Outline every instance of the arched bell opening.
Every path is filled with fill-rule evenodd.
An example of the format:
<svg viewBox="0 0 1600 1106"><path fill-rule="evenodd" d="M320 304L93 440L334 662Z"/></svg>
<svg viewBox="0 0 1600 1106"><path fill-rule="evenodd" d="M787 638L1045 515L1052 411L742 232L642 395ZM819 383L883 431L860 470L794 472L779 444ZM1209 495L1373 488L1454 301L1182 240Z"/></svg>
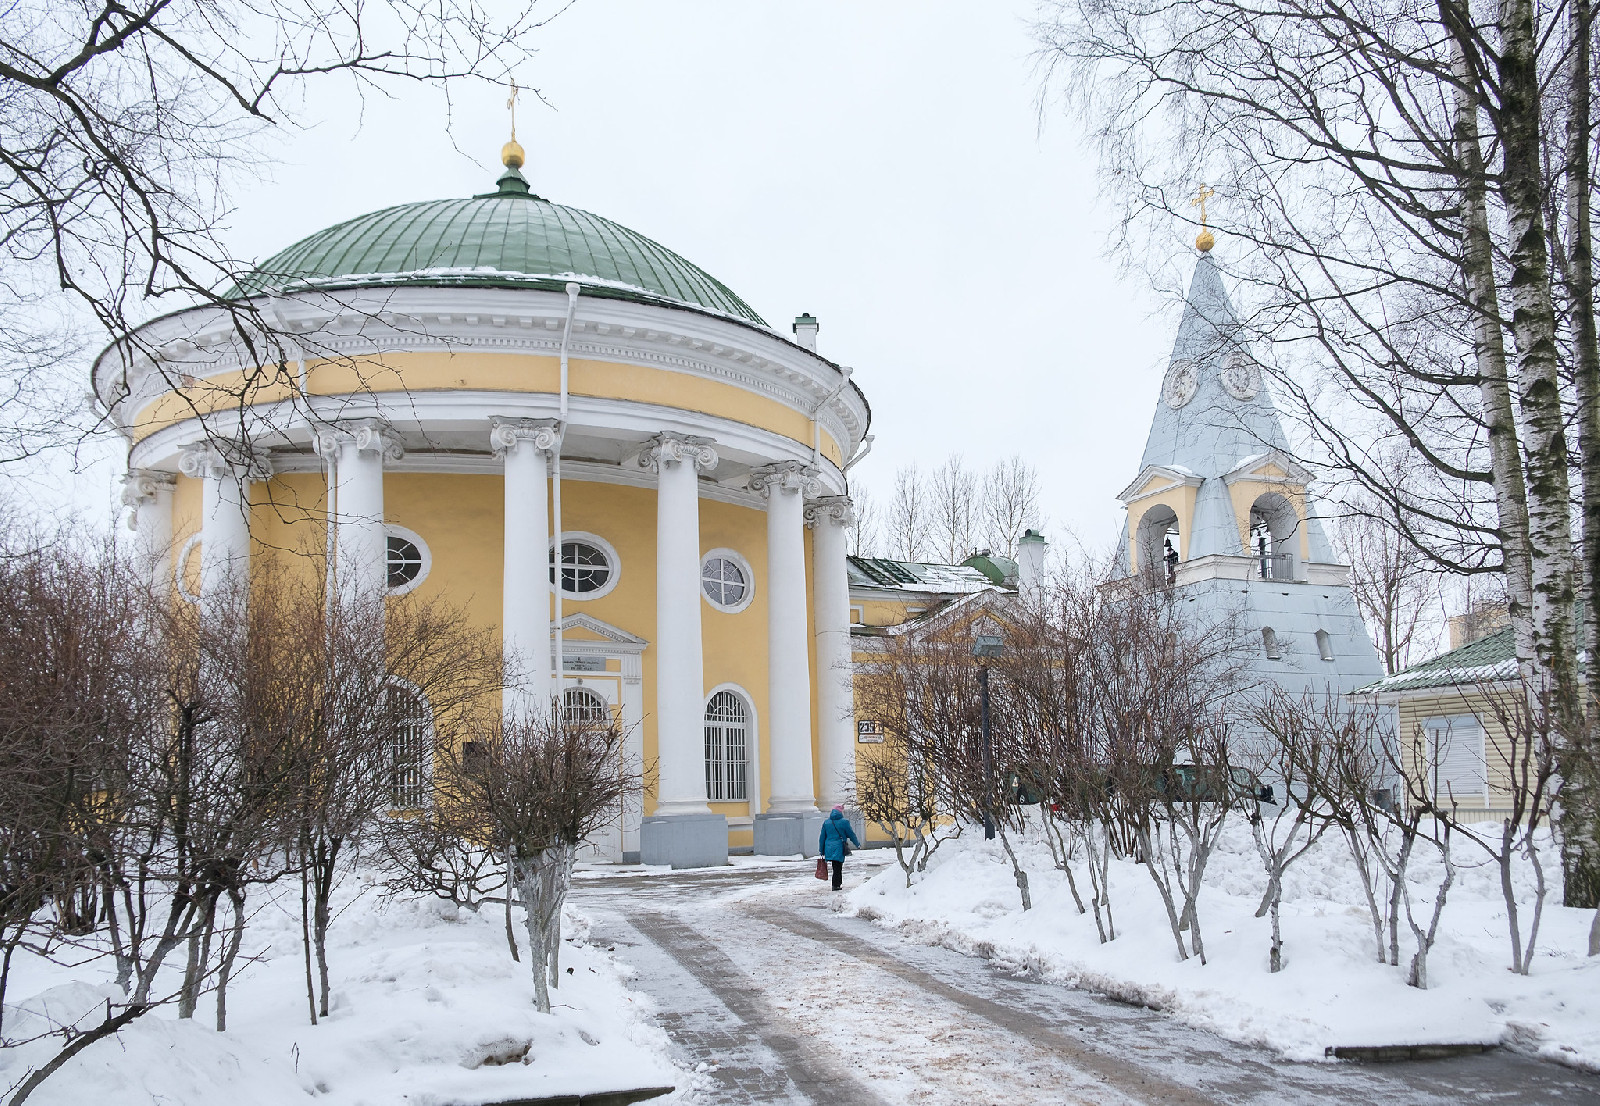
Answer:
<svg viewBox="0 0 1600 1106"><path fill-rule="evenodd" d="M1140 519L1136 537L1139 571L1154 581L1171 584L1176 581L1177 569L1181 559L1181 546L1179 521L1174 509L1164 505L1157 505L1150 508Z"/></svg>
<svg viewBox="0 0 1600 1106"><path fill-rule="evenodd" d="M1300 578L1299 538L1300 518L1290 501L1281 493L1267 493L1257 498L1251 507L1249 517L1249 546L1247 552L1255 562L1254 574L1260 579L1292 581Z"/></svg>

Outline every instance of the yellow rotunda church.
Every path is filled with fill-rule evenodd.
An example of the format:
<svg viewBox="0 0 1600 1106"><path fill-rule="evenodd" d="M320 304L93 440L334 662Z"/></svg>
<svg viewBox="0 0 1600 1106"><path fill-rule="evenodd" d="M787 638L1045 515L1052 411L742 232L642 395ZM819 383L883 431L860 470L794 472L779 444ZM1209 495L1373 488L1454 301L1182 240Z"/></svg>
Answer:
<svg viewBox="0 0 1600 1106"><path fill-rule="evenodd" d="M110 348L95 363L94 388L131 444L125 497L156 580L197 600L297 525L328 547L340 586L444 594L501 635L506 655L526 678L507 692L506 710L524 710L559 691L569 709L610 709L621 719L637 762L657 767L640 812L626 817L600 849L615 858L690 867L724 862L731 844L777 855L812 851L820 811L846 797L854 772L846 472L866 441L871 409L847 371L816 352L817 321L805 315L784 335L709 274L654 241L603 218L532 194L514 140L494 191L470 198L405 204L362 216L310 236L267 261L229 293L294 338L284 373L220 306L200 306L151 321L130 345ZM301 520L285 522L285 502L303 506Z"/></svg>

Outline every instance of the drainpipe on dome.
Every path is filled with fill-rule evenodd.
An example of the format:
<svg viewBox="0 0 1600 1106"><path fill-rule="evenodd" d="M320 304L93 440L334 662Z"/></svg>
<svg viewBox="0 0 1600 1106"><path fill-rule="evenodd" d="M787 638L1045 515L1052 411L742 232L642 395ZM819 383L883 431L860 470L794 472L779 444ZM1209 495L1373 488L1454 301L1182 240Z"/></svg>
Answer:
<svg viewBox="0 0 1600 1106"><path fill-rule="evenodd" d="M849 366L841 366L839 370L840 374L840 380L838 386L813 409L811 420L813 424L813 465L819 468L821 464L820 443L820 411L838 397L848 385L853 371Z"/></svg>
<svg viewBox="0 0 1600 1106"><path fill-rule="evenodd" d="M581 287L577 282L568 282L565 287L568 303L560 350L558 425L557 442L553 460L552 491L553 527L555 538L554 625L555 629L554 648L553 698L556 719L560 721L564 700L564 658L562 584L563 573L562 556L563 539L561 458L568 415L568 351L570 335Z"/></svg>

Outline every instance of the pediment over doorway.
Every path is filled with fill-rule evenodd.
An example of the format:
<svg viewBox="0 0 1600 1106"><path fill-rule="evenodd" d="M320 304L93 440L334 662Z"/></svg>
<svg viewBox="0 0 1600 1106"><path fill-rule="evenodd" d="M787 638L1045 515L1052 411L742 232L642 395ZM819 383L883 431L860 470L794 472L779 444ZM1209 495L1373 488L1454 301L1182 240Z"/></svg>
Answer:
<svg viewBox="0 0 1600 1106"><path fill-rule="evenodd" d="M650 644L644 639L587 614L576 613L563 617L560 626L564 642L587 642L605 646L604 651L617 654L640 653ZM552 638L555 631L552 626Z"/></svg>

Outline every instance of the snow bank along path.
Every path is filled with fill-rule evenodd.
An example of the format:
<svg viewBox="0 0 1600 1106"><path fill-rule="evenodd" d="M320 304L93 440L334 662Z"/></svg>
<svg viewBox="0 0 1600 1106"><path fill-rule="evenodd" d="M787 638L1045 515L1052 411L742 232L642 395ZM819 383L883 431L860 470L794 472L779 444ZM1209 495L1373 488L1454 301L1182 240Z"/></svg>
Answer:
<svg viewBox="0 0 1600 1106"><path fill-rule="evenodd" d="M1377 964L1364 895L1343 841L1329 834L1287 873L1283 905L1284 971L1269 973L1269 921L1253 917L1266 883L1248 827L1241 818L1230 824L1211 859L1198 906L1209 963L1179 961L1163 906L1142 866L1114 860L1110 896L1119 937L1102 946L1091 915L1080 915L1043 842L1023 836L1012 841L1031 881L1034 910L1022 912L1012 871L999 845L973 833L944 845L912 888L894 865L850 893L850 910L907 933L1024 967L1046 978L1151 1006L1231 1040L1267 1046L1288 1059L1321 1060L1330 1047L1445 1042L1497 1043L1592 1071L1600 1071L1600 958L1585 957L1590 912L1546 904L1538 951L1528 978L1510 972L1506 918L1495 869L1479 864L1464 842L1455 849L1461 868L1450 892L1430 962L1430 990L1405 986L1410 936L1401 923L1401 967ZM1412 871L1412 893L1425 920L1441 875L1439 861L1420 847ZM1532 900L1531 878L1525 871L1519 899ZM1088 894L1088 880L1079 872L1079 890Z"/></svg>
<svg viewBox="0 0 1600 1106"><path fill-rule="evenodd" d="M335 1002L331 1015L313 1028L307 1016L297 889L265 904L246 930L245 953L253 957L230 985L228 1032L212 1030L210 997L203 998L194 1020L177 1021L171 1008L159 1009L81 1053L35 1091L28 1106L216 1106L288 1106L301 1101L332 1106L453 1106L690 1083L667 1057L668 1039L644 1019L645 1008L607 952L587 943L587 920L568 912L562 981L551 1016L535 1012L530 967L510 961L500 913L490 905L478 916L437 900L382 902L374 890L345 897L329 938ZM71 970L18 955L10 993L35 996L6 1011L7 1038L82 1018L98 1023L107 997L123 1001L118 988L72 978ZM0 1052L0 1086L9 1086L59 1047L59 1037Z"/></svg>

